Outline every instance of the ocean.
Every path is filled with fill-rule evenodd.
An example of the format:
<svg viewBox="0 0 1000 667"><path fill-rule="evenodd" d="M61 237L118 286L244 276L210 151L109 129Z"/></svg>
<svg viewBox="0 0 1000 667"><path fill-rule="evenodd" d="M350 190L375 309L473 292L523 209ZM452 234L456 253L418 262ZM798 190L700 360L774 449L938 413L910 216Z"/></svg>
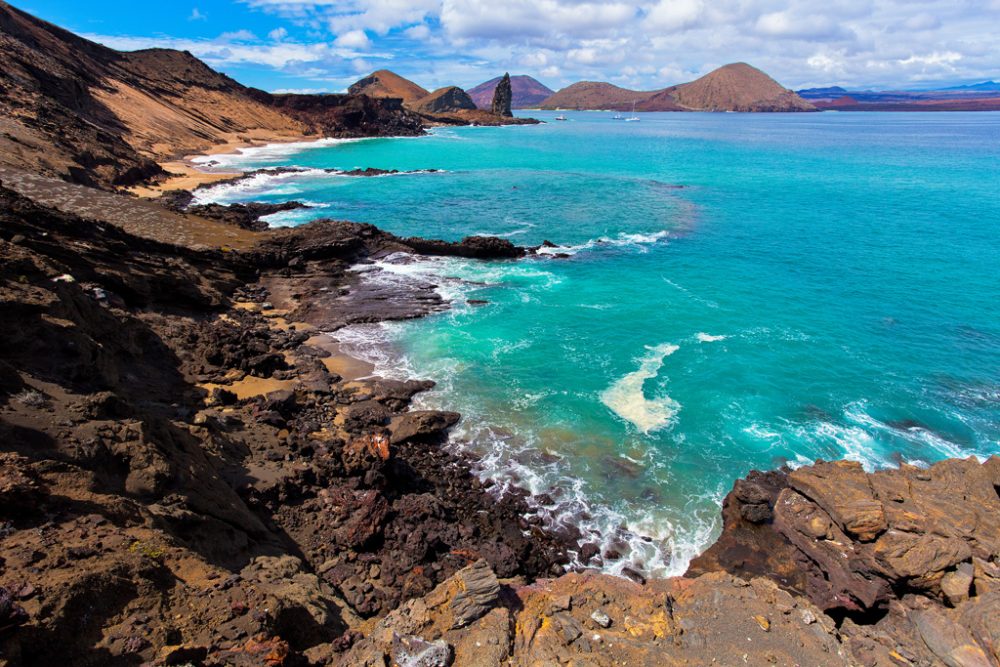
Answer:
<svg viewBox="0 0 1000 667"><path fill-rule="evenodd" d="M217 168L299 166L313 171L267 176L199 191L199 202L304 200L314 208L273 215L272 225L295 225L319 216L373 223L393 233L455 240L475 233L502 236L520 245L559 244L537 257L508 262L390 257L365 272L366 280L432 280L454 307L444 313L416 321L357 326L331 334L353 353L375 363L380 374L434 379L438 387L418 398L418 406L455 410L464 414L450 445L477 455L481 476L529 489L550 522L576 528L611 554L602 564L611 573L633 566L655 576L679 574L721 529L720 504L733 482L750 471L847 457L870 469L1000 453L1000 113L641 114L641 123L616 122L610 113L567 112L568 121L531 126L438 128L425 137L322 142L260 148L204 160ZM426 171L360 179L320 171L369 167ZM550 122L556 113L530 112Z"/></svg>

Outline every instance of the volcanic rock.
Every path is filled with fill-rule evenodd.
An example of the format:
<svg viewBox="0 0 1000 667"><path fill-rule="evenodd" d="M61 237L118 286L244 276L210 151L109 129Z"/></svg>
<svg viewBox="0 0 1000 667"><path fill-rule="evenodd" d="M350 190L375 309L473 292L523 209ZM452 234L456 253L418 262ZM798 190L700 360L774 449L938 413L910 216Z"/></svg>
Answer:
<svg viewBox="0 0 1000 667"><path fill-rule="evenodd" d="M513 115L511 110L512 96L512 90L509 72L505 73L495 88L491 105L491 111L494 115L506 117L510 117Z"/></svg>

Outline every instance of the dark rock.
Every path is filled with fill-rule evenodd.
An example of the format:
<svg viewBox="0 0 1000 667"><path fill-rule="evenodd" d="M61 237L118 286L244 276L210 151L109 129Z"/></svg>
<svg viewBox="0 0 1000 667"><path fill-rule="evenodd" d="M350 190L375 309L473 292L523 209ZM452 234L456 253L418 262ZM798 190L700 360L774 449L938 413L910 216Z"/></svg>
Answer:
<svg viewBox="0 0 1000 667"><path fill-rule="evenodd" d="M0 587L0 632L22 625L28 621L29 617L27 613L15 600L15 596L5 587Z"/></svg>
<svg viewBox="0 0 1000 667"><path fill-rule="evenodd" d="M512 99L512 88L509 73L505 73L495 89L490 111L495 115L506 117L512 117L511 105Z"/></svg>

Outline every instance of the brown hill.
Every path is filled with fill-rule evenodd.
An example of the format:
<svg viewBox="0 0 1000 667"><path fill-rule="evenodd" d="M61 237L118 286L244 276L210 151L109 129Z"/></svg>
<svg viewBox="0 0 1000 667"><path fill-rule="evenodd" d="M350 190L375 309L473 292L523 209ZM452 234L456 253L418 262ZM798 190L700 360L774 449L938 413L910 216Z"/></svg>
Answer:
<svg viewBox="0 0 1000 667"><path fill-rule="evenodd" d="M660 96L665 96L681 107L692 110L709 111L765 112L776 111L814 111L815 107L790 90L784 88L764 72L745 63L735 63L717 69L693 82L670 88L647 100L647 104L655 105Z"/></svg>
<svg viewBox="0 0 1000 667"><path fill-rule="evenodd" d="M525 75L510 76L512 91L512 109L535 108L555 92L532 77ZM497 77L466 91L480 109L490 109L495 88L503 77Z"/></svg>
<svg viewBox="0 0 1000 667"><path fill-rule="evenodd" d="M762 71L744 63L737 63L721 67L693 82L649 92L627 90L611 84L598 82L581 82L562 89L541 103L541 107L547 109L629 110L634 100L638 111L731 111L752 112L775 111L816 111L815 107L791 91L784 88Z"/></svg>
<svg viewBox="0 0 1000 667"><path fill-rule="evenodd" d="M347 91L351 94L363 94L377 98L399 98L406 104L411 104L430 95L428 91L415 83L388 70L378 70L354 83Z"/></svg>
<svg viewBox="0 0 1000 667"><path fill-rule="evenodd" d="M583 81L573 84L560 90L541 102L540 109L574 109L581 110L620 109L631 108L633 102L640 102L654 95L656 91L643 92L625 89L608 83Z"/></svg>
<svg viewBox="0 0 1000 667"><path fill-rule="evenodd" d="M427 113L431 114L455 112L462 110L473 110L477 108L475 103L465 91L455 85L441 88L418 100L410 105L413 110L419 113Z"/></svg>
<svg viewBox="0 0 1000 667"><path fill-rule="evenodd" d="M57 176L79 183L104 187L127 186L163 173L157 162L192 153L203 152L220 143L251 140L283 140L311 135L346 136L391 133L420 133L420 119L392 103L348 95L314 96L276 96L246 87L212 69L187 52L157 49L125 53L101 46L0 2L0 164Z"/></svg>

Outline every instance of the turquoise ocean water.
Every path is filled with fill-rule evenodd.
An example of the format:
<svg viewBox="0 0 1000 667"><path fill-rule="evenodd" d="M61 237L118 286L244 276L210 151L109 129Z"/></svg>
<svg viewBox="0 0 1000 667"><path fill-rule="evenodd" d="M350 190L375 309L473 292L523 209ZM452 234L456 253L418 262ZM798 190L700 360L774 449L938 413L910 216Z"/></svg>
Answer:
<svg viewBox="0 0 1000 667"><path fill-rule="evenodd" d="M412 322L354 327L336 334L348 348L379 363L380 373L432 378L440 384L419 403L463 412L455 443L483 457L482 475L540 493L545 514L624 554L604 564L611 572L633 563L655 574L676 574L719 530L719 503L734 481L751 470L848 457L872 469L906 462L925 464L946 457L1000 453L1000 114L643 114L640 123L623 123L604 113L568 113L569 120L530 127L438 129L425 138L369 140L259 149L211 159L223 166L418 169L442 172L355 179L318 172L258 178L201 192L200 199L225 202L303 200L318 207L273 217L272 224L297 224L317 216L370 222L398 234L457 239L470 234L497 234L523 245L557 242L570 257L491 263L446 259L408 262L392 257L365 275L371 280L432 279L455 306L447 313Z"/></svg>

